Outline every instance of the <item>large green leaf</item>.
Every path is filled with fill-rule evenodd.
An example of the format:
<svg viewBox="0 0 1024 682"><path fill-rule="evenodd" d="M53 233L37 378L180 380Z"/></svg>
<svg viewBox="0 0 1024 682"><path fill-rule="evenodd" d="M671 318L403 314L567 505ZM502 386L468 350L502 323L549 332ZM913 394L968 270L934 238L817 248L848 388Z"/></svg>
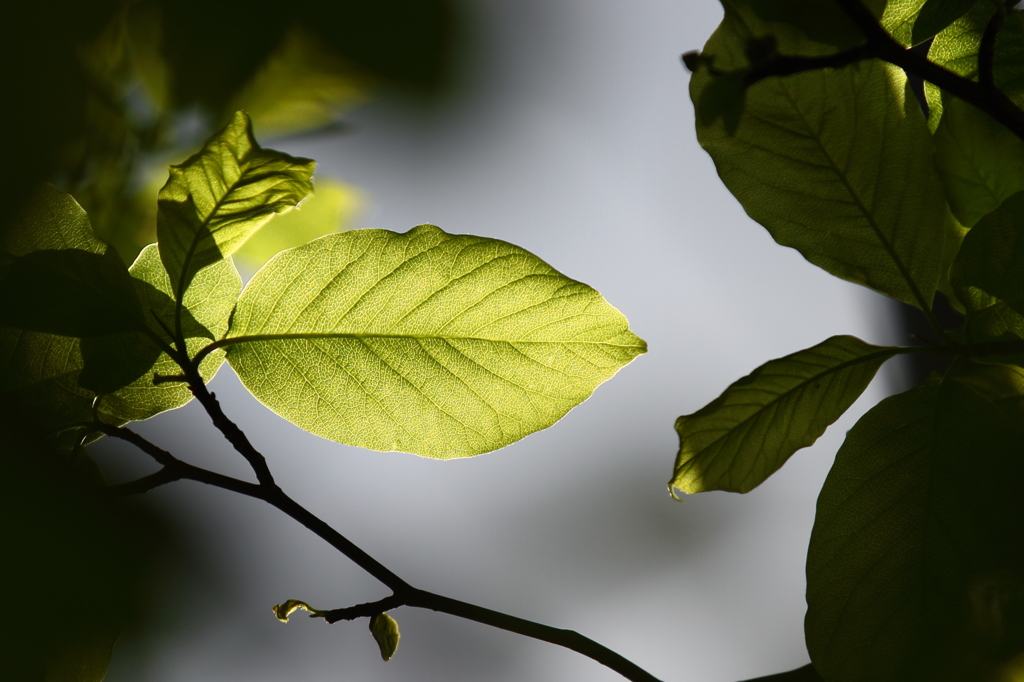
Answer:
<svg viewBox="0 0 1024 682"><path fill-rule="evenodd" d="M403 234L380 230L361 230L328 236L278 255L253 277L239 299L227 340L228 359L247 388L264 404L302 428L336 441L377 450L399 450L437 458L469 456L497 449L554 423L647 346L627 329L627 320L592 288L568 278L523 249L494 239L448 235L435 226L423 225Z"/></svg>
<svg viewBox="0 0 1024 682"><path fill-rule="evenodd" d="M928 54L929 60L957 74L977 81L978 69L978 54L982 36L988 23L994 12L994 2L980 2L973 9L935 36ZM1019 106L1024 105L1024 11L1014 10L1007 19L996 39L993 73L994 84ZM929 109L929 125L935 131L942 116L946 99L939 88L926 81L925 92Z"/></svg>
<svg viewBox="0 0 1024 682"><path fill-rule="evenodd" d="M834 336L816 346L767 363L733 384L718 398L694 414L679 417L675 425L681 442L669 488L689 493L719 490L745 493L755 488L785 463L794 452L813 443L863 392L883 362L897 353L898 349L872 346L850 336Z"/></svg>
<svg viewBox="0 0 1024 682"><path fill-rule="evenodd" d="M1022 572L1024 504L1024 439L1017 419L1009 419L1005 413L953 379L939 385L922 387L887 399L867 413L849 433L821 492L809 551L806 630L807 646L816 670L830 682L994 679L993 670L1021 650L1020 632L1024 624L1024 576Z"/></svg>
<svg viewBox="0 0 1024 682"><path fill-rule="evenodd" d="M975 107L953 97L945 103L944 111L935 133L936 159L938 169L946 189L952 211L963 225L970 227L985 215L997 207L1009 196L1024 189L1024 141Z"/></svg>
<svg viewBox="0 0 1024 682"><path fill-rule="evenodd" d="M283 153L261 148L253 137L250 121L244 112L238 112L227 126L208 140L203 149L181 164L171 167L169 179L158 195L157 231L161 258L173 284L174 297L178 300L201 269L232 254L257 230L276 214L288 211L312 193L311 178L315 164L312 160L295 158Z"/></svg>
<svg viewBox="0 0 1024 682"><path fill-rule="evenodd" d="M866 61L838 70L827 69L760 81L747 89L744 113L734 136L719 123L697 122L698 141L711 156L724 183L751 217L765 226L778 243L798 249L806 259L838 277L864 285L912 305L928 308L947 268L945 244L957 228L947 208L943 188L934 168L932 139L901 70L878 61ZM755 30L740 13L728 13L703 52L714 56L716 68L743 67L745 36ZM703 68L693 75L689 92L696 103L714 78Z"/></svg>

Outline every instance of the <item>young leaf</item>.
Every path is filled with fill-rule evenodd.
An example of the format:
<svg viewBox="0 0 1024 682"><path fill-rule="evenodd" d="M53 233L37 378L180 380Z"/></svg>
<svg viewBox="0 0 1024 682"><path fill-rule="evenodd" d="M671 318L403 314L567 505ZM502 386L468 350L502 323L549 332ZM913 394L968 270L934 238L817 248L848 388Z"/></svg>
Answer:
<svg viewBox="0 0 1024 682"><path fill-rule="evenodd" d="M825 679L836 682L896 682L910 679L995 680L994 669L1020 651L1020 597L1024 581L1020 561L1024 547L1020 530L1024 514L1024 462L1020 455L1024 441L1019 424L957 381L948 380L937 386L926 386L887 399L867 413L850 432L821 491L809 550L806 631L807 646L815 667Z"/></svg>
<svg viewBox="0 0 1024 682"><path fill-rule="evenodd" d="M569 279L523 249L494 239L448 235L435 226L422 225L402 235L382 230L361 230L327 236L278 255L253 277L238 301L228 338L212 347L228 346L228 359L246 387L265 405L299 426L325 438L375 450L399 450L442 459L473 455L497 449L554 423L624 365L646 350L645 343L628 330L626 319L590 287Z"/></svg>
<svg viewBox="0 0 1024 682"><path fill-rule="evenodd" d="M371 618L369 622L369 628L371 633L379 647L381 656L384 661L390 660L396 652L400 642L400 631L397 623L388 613L381 613Z"/></svg>
<svg viewBox="0 0 1024 682"><path fill-rule="evenodd" d="M227 126L208 140L202 150L178 166L171 166L169 179L159 193L157 227L160 256L173 284L174 297L179 300L200 269L231 255L250 236L276 214L288 211L312 193L311 177L316 163L307 159L294 158L286 154L261 148L253 137L250 121L244 112L238 112Z"/></svg>
<svg viewBox="0 0 1024 682"><path fill-rule="evenodd" d="M694 414L679 417L675 426L680 438L680 447L670 488L689 493L717 490L745 493L755 488L779 468L796 450L809 446L860 396L882 364L899 350L872 346L850 336L834 336L816 346L767 363L733 384L718 398Z"/></svg>
<svg viewBox="0 0 1024 682"><path fill-rule="evenodd" d="M828 69L761 81L747 89L743 115L736 134L730 136L721 124L708 126L697 120L698 141L712 157L722 180L752 218L766 227L778 243L798 249L807 260L835 275L919 307L928 308L948 263L944 262L946 240L956 232L932 158L932 140L902 70L874 60L835 70ZM704 48L726 67L737 64L745 34L751 31L738 15L729 15ZM710 77L701 69L691 79L691 97L698 103Z"/></svg>

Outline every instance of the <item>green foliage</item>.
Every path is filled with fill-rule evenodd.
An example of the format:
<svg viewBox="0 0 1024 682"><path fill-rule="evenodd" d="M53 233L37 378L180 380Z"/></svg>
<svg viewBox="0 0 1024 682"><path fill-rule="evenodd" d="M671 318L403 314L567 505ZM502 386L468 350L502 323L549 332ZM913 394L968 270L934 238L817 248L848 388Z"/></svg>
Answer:
<svg viewBox="0 0 1024 682"><path fill-rule="evenodd" d="M907 86L904 70L919 70L919 62L865 29L867 56L881 56L893 64L858 56L851 65L830 69L829 52L800 41L812 19L777 7L754 14L730 9L700 56L690 56L698 140L711 156L726 187L780 244L795 247L810 261L831 273L920 308L933 328L932 346L878 349L850 337L834 337L819 346L768 362L696 413L678 418L680 448L670 486L690 493L714 489L748 492L781 466L796 449L810 444L858 397L884 360L901 353L931 353L951 359L950 369L870 410L848 434L820 495L808 558L806 640L815 670L828 682L1019 679L1024 643L1024 426L1024 183L1024 113L1024 13L990 0L891 0L879 24L898 44L915 45L934 36L927 58L962 78L942 81L954 94L926 81L929 125ZM967 316L961 327L942 329L931 309L937 289ZM744 80L731 98L722 96L729 78ZM762 47L770 43L789 46L764 57ZM977 82L990 62L991 82Z"/></svg>
<svg viewBox="0 0 1024 682"><path fill-rule="evenodd" d="M619 369L645 350L645 344L628 330L625 318L590 287L569 279L524 250L493 239L451 235L426 224L402 235L380 230L359 230L325 237L277 256L254 277L240 298L225 345L230 363L248 389L267 406L301 427L329 439L377 450L400 450L443 459L489 452L553 424Z"/></svg>
<svg viewBox="0 0 1024 682"><path fill-rule="evenodd" d="M680 417L676 423L681 443L670 488L678 488L687 494L718 489L744 493L753 489L779 468L796 450L811 445L863 392L883 362L897 353L897 349L875 347L849 336L835 336L814 347L768 363L733 384L717 399L694 414Z"/></svg>

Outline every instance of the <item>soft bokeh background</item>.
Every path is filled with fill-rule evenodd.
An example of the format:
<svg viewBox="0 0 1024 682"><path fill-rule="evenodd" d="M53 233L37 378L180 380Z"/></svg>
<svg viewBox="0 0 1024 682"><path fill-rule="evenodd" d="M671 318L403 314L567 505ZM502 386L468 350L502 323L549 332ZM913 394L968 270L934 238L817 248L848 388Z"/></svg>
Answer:
<svg viewBox="0 0 1024 682"><path fill-rule="evenodd" d="M834 334L850 333L875 343L896 342L882 297L829 276L773 241L728 194L696 141L681 51L701 47L722 17L716 0L522 0L465 2L470 17L459 94L448 106L413 116L388 95L352 114L343 132L270 141L266 145L319 160L319 173L359 186L368 200L359 225L402 231L429 221L451 232L499 237L529 249L568 275L592 285L625 314L651 349L558 424L501 451L465 461L437 462L403 454L362 451L312 437L269 412L247 394L226 365L212 385L226 409L264 453L284 489L412 584L533 620L577 630L619 652L666 681L728 682L803 666L804 562L816 495L847 428L898 381L889 369L815 447L799 452L775 477L745 497L717 492L674 502L666 491L677 443L672 425L677 415L695 411L762 362L815 344ZM148 494L154 504L180 520L181 554L168 559L153 619L121 637L108 682L277 681L617 680L618 675L572 652L445 615L403 608L393 613L404 635L395 659L382 663L364 621L331 625L299 617L282 626L270 606L293 597L329 609L381 598L389 592L323 542L266 504L184 481ZM193 405L137 426L145 435L192 463L245 477L250 474L198 409ZM109 441L94 451L105 467L123 477L152 470L145 456Z"/></svg>

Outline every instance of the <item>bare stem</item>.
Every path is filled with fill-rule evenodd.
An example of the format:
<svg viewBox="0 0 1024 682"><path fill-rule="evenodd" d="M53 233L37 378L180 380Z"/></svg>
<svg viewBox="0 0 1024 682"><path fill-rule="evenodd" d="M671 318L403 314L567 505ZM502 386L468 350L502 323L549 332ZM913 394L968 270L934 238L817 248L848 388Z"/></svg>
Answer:
<svg viewBox="0 0 1024 682"><path fill-rule="evenodd" d="M106 434L132 443L164 467L156 473L133 482L111 487L113 494L141 493L176 480L187 479L222 488L267 502L303 525L392 590L394 594L382 600L326 612L325 619L329 622L372 616L401 606L424 608L471 620L565 647L609 667L633 682L658 682L657 678L617 653L574 631L555 628L415 588L353 543L321 519L288 496L274 482L253 484L193 466L176 458L130 429L97 422L94 427Z"/></svg>

